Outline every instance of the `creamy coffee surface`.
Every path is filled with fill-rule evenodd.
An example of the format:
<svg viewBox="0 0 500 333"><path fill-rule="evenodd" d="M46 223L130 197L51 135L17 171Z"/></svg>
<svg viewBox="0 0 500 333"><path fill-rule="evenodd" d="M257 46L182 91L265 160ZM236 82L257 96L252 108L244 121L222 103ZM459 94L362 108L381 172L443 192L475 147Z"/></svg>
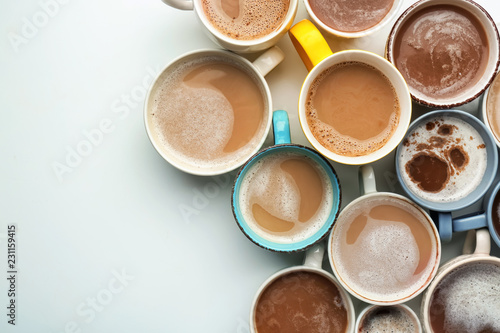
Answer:
<svg viewBox="0 0 500 333"><path fill-rule="evenodd" d="M367 312L365 314L360 323L357 333L387 333L391 332L406 333L419 333L419 328L415 318L404 308L393 306L382 306L373 308Z"/></svg>
<svg viewBox="0 0 500 333"><path fill-rule="evenodd" d="M327 278L315 273L305 272L293 272L280 277L269 285L262 293L257 303L254 317L256 333L345 333L348 325L348 316L346 306L338 288Z"/></svg>
<svg viewBox="0 0 500 333"><path fill-rule="evenodd" d="M345 62L328 68L315 79L309 89L306 104L306 117L308 125L314 137L322 146L339 155L348 156L363 156L371 153L381 148L393 135L399 123L401 111L399 101L394 88L387 77L379 70L371 66L358 62Z"/></svg>
<svg viewBox="0 0 500 333"><path fill-rule="evenodd" d="M452 202L462 199L474 191L481 182L487 166L487 153L484 141L476 129L465 121L457 117L450 116L446 117L438 116L422 123L410 132L403 141L398 158L399 162L399 171L404 183L414 194L423 199L434 202Z"/></svg>
<svg viewBox="0 0 500 333"><path fill-rule="evenodd" d="M251 40L265 37L281 27L287 14L290 4L290 0L224 0L202 0L202 4L203 10L209 22L224 35L231 38L239 40Z"/></svg>
<svg viewBox="0 0 500 333"><path fill-rule="evenodd" d="M486 105L486 110L487 120L490 126L492 133L499 142L500 140L500 82L499 75L497 75L491 85L487 96Z"/></svg>
<svg viewBox="0 0 500 333"><path fill-rule="evenodd" d="M404 77L411 89L428 98L435 99L442 99L451 98L459 95L476 84L484 73L489 58L488 44L485 29L476 17L460 7L451 5L435 5L420 10L410 16L402 26L394 41L393 52L396 66Z"/></svg>
<svg viewBox="0 0 500 333"><path fill-rule="evenodd" d="M177 68L161 82L153 97L150 120L161 144L166 151L174 152L177 158L187 164L204 168L224 167L228 163L234 163L234 160L244 158L252 153L258 145L266 130L264 117L267 116L267 104L264 99L264 92L253 76L238 64L220 60L216 57L206 57L185 63Z"/></svg>
<svg viewBox="0 0 500 333"><path fill-rule="evenodd" d="M316 16L326 25L336 30L346 32L357 32L369 29L381 21L389 12L393 6L394 0L360 0L356 1L348 0L309 0L310 6Z"/></svg>
<svg viewBox="0 0 500 333"><path fill-rule="evenodd" d="M441 280L434 291L431 299L429 313L431 325L434 333L452 333L456 332L479 333L500 333L500 267L491 263L469 263L454 270Z"/></svg>
<svg viewBox="0 0 500 333"><path fill-rule="evenodd" d="M412 294L421 288L429 279L435 267L438 253L434 234L429 222L423 213L407 201L397 198L377 195L364 199L349 209L342 211L334 227L331 242L331 260L341 280L345 282L355 293L374 300L397 300Z"/></svg>
<svg viewBox="0 0 500 333"><path fill-rule="evenodd" d="M292 243L307 239L319 230L327 220L333 205L333 188L326 171L309 157L289 151L284 151L262 157L249 168L240 187L240 210L248 224L254 231L262 237L271 241L281 243Z"/></svg>

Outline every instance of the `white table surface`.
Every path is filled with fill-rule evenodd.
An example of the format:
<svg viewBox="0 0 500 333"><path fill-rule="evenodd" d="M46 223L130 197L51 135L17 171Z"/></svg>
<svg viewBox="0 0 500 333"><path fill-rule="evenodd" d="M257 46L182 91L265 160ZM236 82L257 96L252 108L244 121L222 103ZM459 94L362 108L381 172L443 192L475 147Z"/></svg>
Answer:
<svg viewBox="0 0 500 333"><path fill-rule="evenodd" d="M193 12L183 12L166 6L159 0L131 1L32 0L2 1L0 16L0 102L2 107L0 125L0 332L247 332L250 304L258 287L271 274L283 268L301 263L304 254L288 255L268 252L248 241L235 224L230 207L230 192L234 174L203 178L182 173L163 160L152 147L146 135L142 118L145 93L153 77L171 60L188 51L204 48L217 48L203 32ZM273 97L274 108L289 111L293 143L307 144L297 121L297 99L306 72L287 35L277 44L286 54L285 61L267 76ZM333 50L360 48L382 54L390 26L370 37L353 40L327 38ZM378 177L378 190L400 192L391 155L373 165ZM344 206L358 196L357 167L333 164L341 180ZM9 297L7 253L7 227L16 225L16 297ZM464 234L455 234L451 243L443 245L443 262L461 253ZM496 0L479 0L496 21L500 23L500 2ZM16 300L16 326L7 323L10 299ZM296 21L309 17L300 0ZM461 108L477 114L479 103L475 101ZM500 257L500 249L492 243L492 253ZM427 110L418 106L413 109L416 116ZM409 305L418 310L419 297ZM401 11L415 1L405 0ZM205 200L200 200L200 193L209 193ZM78 148L85 156L73 156ZM465 211L480 209L478 203ZM356 301L358 311L364 305ZM323 268L330 270L326 259Z"/></svg>

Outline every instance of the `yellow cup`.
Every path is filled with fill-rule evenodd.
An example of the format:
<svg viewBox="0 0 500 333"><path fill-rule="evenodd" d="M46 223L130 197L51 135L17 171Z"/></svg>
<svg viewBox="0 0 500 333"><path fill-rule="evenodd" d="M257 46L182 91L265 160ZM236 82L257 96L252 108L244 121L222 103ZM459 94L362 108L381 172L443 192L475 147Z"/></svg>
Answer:
<svg viewBox="0 0 500 333"><path fill-rule="evenodd" d="M385 156L395 149L403 138L410 123L412 106L409 90L402 76L395 66L384 58L374 53L361 50L347 50L333 53L325 39L313 23L307 20L302 20L292 27L289 31L290 38L296 50L309 72L301 88L298 107L300 124L306 137L313 147L330 160L343 164L354 165L367 164L376 161ZM347 63L360 63L379 71L387 78L395 92L395 99L399 104L399 116L392 116L393 129L391 134L380 141L377 149L357 154L354 147L351 152L347 145L347 153L334 151L321 142L318 131L313 132L307 116L308 111L307 107L311 86L319 76L332 68ZM366 113L363 105L363 119L358 116L354 117L348 125L356 126L364 120L371 119L370 105L366 105ZM353 138L349 137L349 133L340 133L334 127L329 125L328 130L343 142L353 142ZM368 141L357 144L368 146ZM346 122L345 118L341 121Z"/></svg>

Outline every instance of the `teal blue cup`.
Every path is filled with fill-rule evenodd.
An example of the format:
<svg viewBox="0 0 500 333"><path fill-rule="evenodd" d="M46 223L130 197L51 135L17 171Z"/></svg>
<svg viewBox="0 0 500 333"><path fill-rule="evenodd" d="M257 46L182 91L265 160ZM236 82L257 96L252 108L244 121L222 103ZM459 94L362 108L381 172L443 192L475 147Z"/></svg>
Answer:
<svg viewBox="0 0 500 333"><path fill-rule="evenodd" d="M490 189L497 172L498 162L498 153L496 144L492 135L481 121L467 112L455 110L440 110L429 112L418 118L410 125L406 136L396 150L395 162L398 179L407 196L424 208L428 209L439 230L441 240L445 242L451 240L453 232L473 229L479 223L461 223L453 222L452 213L469 206L481 200ZM422 171L416 172L420 182L419 186L425 182L430 185L430 180L443 171L443 165L436 156L442 161L447 162L449 180L446 186L452 184L458 189L471 188L459 196L454 197L452 192L439 194L441 190L429 191L422 191L409 181L409 168ZM425 166L424 158L411 160L415 163L409 165L404 156L406 147L410 145L418 147L414 156L422 154L433 159L432 167ZM453 152L458 152L457 147L462 147L464 159L460 158L461 163L465 161L465 167L460 168L453 158ZM429 130L427 142L422 139L422 129L419 133L416 128L423 129L424 125ZM477 144L478 141L473 141L478 134L484 144ZM441 125L446 125L446 131L438 132ZM469 131L474 135L464 135ZM486 223L481 223L481 227L485 227ZM448 138L451 134L457 136ZM439 119L448 119L440 122ZM450 128L453 133L449 133Z"/></svg>
<svg viewBox="0 0 500 333"><path fill-rule="evenodd" d="M291 143L288 114L282 110L273 112L274 145L263 149L252 157L242 166L237 175L234 183L231 200L233 215L238 226L250 241L267 250L279 252L293 252L302 251L323 240L331 230L338 216L341 203L341 193L340 182L334 169L324 157L311 148ZM312 190L308 186L306 174L315 178L313 183L318 185ZM298 165L302 167L307 166L307 170L297 169L292 172L283 166ZM301 214L305 211L309 211L307 220L300 220ZM297 174L299 170L303 170L303 174ZM316 210L309 208L318 206Z"/></svg>

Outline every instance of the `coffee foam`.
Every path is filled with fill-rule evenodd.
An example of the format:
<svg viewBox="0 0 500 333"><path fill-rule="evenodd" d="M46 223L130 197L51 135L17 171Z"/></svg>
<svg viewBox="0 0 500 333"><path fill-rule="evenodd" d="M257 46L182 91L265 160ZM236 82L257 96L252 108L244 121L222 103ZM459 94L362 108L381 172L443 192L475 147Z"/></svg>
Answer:
<svg viewBox="0 0 500 333"><path fill-rule="evenodd" d="M323 189L324 193L322 202L316 214L307 222L299 222L298 217L301 198L297 188L286 172L280 169L280 163L292 158L304 158L300 154L292 152L279 152L261 158L249 168L241 184L239 202L241 213L250 228L262 238L278 243L294 243L307 239L319 231L329 217L333 204L333 188L328 175L324 169L311 159L307 157L323 181ZM262 228L253 217L252 208L254 203L260 204L271 214L282 219L295 223L294 228L285 234L273 233Z"/></svg>
<svg viewBox="0 0 500 333"><path fill-rule="evenodd" d="M500 331L500 266L486 263L470 263L454 270L441 280L435 290L439 289L439 308L443 310L445 315L444 324L445 332L481 332L484 328L489 327L494 332Z"/></svg>
<svg viewBox="0 0 500 333"><path fill-rule="evenodd" d="M241 70L252 77L257 86L260 86L254 74L236 62L218 56L208 56L181 63L171 72L158 82L159 87L153 95L150 117L153 130L162 149L174 153L177 160L184 164L200 168L224 168L228 163L233 165L235 161L251 154L265 131L265 126L261 126L258 132L246 145L231 153L225 153L223 149L231 136L234 120L234 113L231 105L222 93L213 89L193 88L182 83L183 78L191 71L203 65L213 63L226 63ZM263 88L262 89L262 96L266 96Z"/></svg>
<svg viewBox="0 0 500 333"><path fill-rule="evenodd" d="M476 189L481 182L485 172L487 164L487 154L484 141L478 131L471 125L458 117L450 116L443 117L437 116L422 122L407 135L400 150L398 158L399 162L399 171L404 183L412 193L425 200L436 202L453 202L464 198ZM449 180L444 189L436 193L425 191L419 188L419 184L413 181L408 174L406 170L406 164L416 155L420 154L423 151L432 154L447 162L450 176ZM460 170L456 170L449 161L446 155L448 150L458 145L467 153L469 159L468 164ZM443 124L448 124L454 128L451 135L446 135L447 144L443 147L430 147L427 143L431 142L433 137L441 137L438 133L439 126ZM435 123L438 124L431 129L425 128L428 123ZM422 150L420 144L426 144L426 149Z"/></svg>
<svg viewBox="0 0 500 333"><path fill-rule="evenodd" d="M406 309L392 306L386 306L382 307L375 307L365 313L358 331L358 333L386 333L390 332L409 333L418 332L418 327L415 321L416 320Z"/></svg>
<svg viewBox="0 0 500 333"><path fill-rule="evenodd" d="M342 211L334 227L331 242L331 261L342 280L356 293L368 299L381 300L391 300L400 299L412 294L425 284L435 267L431 262L437 255L436 243L433 243L430 256L430 262L427 262L425 268L415 275L420 259L420 250L416 240L409 227L405 224L391 221L377 220L368 215L375 206L387 205L394 206L418 217L430 237L433 237L433 232L425 216L414 206L401 199L376 196L364 199L353 208ZM366 225L353 244L346 244L346 236L356 218L361 215L366 215Z"/></svg>
<svg viewBox="0 0 500 333"><path fill-rule="evenodd" d="M203 9L210 23L225 36L240 40L251 40L261 38L270 34L281 26L288 12L290 0L272 1L250 0L224 0L220 1L212 0L202 0ZM233 13L229 13L229 10L224 10L224 4L231 8Z"/></svg>

